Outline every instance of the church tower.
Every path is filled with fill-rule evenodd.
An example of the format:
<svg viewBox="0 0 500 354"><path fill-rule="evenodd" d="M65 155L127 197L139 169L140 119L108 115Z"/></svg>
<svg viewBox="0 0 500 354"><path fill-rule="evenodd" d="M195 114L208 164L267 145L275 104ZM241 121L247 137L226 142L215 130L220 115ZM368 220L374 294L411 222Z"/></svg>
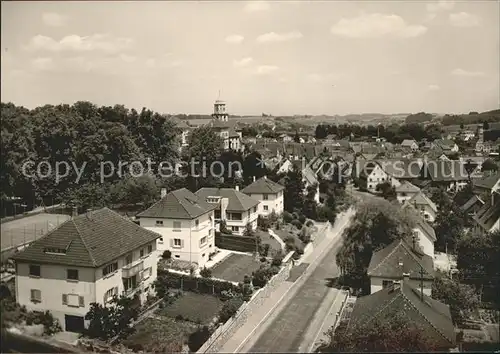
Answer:
<svg viewBox="0 0 500 354"><path fill-rule="evenodd" d="M212 117L219 121L226 122L228 121L228 114L226 110L226 104L223 100L217 99L214 104L214 111L212 115ZM220 90L219 92L219 99L220 97Z"/></svg>

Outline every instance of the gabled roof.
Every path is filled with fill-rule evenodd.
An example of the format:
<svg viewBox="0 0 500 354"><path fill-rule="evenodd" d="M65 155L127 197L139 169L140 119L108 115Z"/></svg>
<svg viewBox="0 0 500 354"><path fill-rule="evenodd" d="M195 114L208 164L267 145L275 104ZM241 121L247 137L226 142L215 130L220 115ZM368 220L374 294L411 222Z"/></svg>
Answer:
<svg viewBox="0 0 500 354"><path fill-rule="evenodd" d="M371 321L377 319L383 322L390 321L395 317L399 315L407 319L409 324L416 325L421 330L423 330L423 335L434 341L442 348L450 348L455 347L456 336L449 307L445 304L433 299L411 286L407 281L403 280L400 284L385 288L370 295L358 298L351 314L348 328L355 326L369 326Z"/></svg>
<svg viewBox="0 0 500 354"><path fill-rule="evenodd" d="M227 210L229 211L242 212L246 211L258 205L260 202L252 198L241 192L231 188L200 188L196 193L197 196L205 200L209 197L214 196L219 196L223 198L228 198L228 203Z"/></svg>
<svg viewBox="0 0 500 354"><path fill-rule="evenodd" d="M211 204L207 203L205 199L200 198L185 188L184 188L169 192L166 196L146 210L138 214L137 217L152 218L184 219L194 219L216 208Z"/></svg>
<svg viewBox="0 0 500 354"><path fill-rule="evenodd" d="M106 207L89 213L80 215L64 223L41 238L35 241L26 248L12 257L15 261L65 265L83 267L100 267L138 248L154 241L159 238L160 234L147 230ZM50 249L65 250L66 254L54 253L49 253Z"/></svg>
<svg viewBox="0 0 500 354"><path fill-rule="evenodd" d="M431 241L435 242L438 240L437 239L434 228L428 223L423 219L421 218L422 217L418 218L416 222L416 226L421 228L422 231L429 237Z"/></svg>
<svg viewBox="0 0 500 354"><path fill-rule="evenodd" d="M420 191L420 188L407 181L402 181L401 185L395 187L395 191L398 193L416 193Z"/></svg>
<svg viewBox="0 0 500 354"><path fill-rule="evenodd" d="M433 161L425 162L422 171L422 178L429 178L433 181L437 182L450 181L463 181L469 178L466 168L466 162L459 161L455 160L435 160Z"/></svg>
<svg viewBox="0 0 500 354"><path fill-rule="evenodd" d="M405 139L401 144L401 146L405 146L410 147L414 144L417 144L418 145L415 140L411 139Z"/></svg>
<svg viewBox="0 0 500 354"><path fill-rule="evenodd" d="M477 204L481 205L481 206L485 204L483 200L478 196L477 195L473 195L465 204L460 207L461 210L465 212L466 212L475 205Z"/></svg>
<svg viewBox="0 0 500 354"><path fill-rule="evenodd" d="M423 268L423 279L431 280L434 276L434 272L433 259L429 256L414 249L403 240L395 240L388 246L378 251L373 254L369 265L367 274L370 276L399 279L403 277L403 273L409 273L411 279L421 279L420 273Z"/></svg>
<svg viewBox="0 0 500 354"><path fill-rule="evenodd" d="M414 179L420 177L423 163L421 160L413 159L381 159L377 161L383 170L389 175L395 178L408 179Z"/></svg>
<svg viewBox="0 0 500 354"><path fill-rule="evenodd" d="M429 205L434 212L437 212L437 208L436 204L421 191L410 199L405 202L405 204L408 204L413 206L416 205Z"/></svg>
<svg viewBox="0 0 500 354"><path fill-rule="evenodd" d="M500 216L500 198L499 197L493 205L489 203L485 204L477 213L474 217L475 222L484 230L488 232L492 229L493 225L499 220Z"/></svg>
<svg viewBox="0 0 500 354"><path fill-rule="evenodd" d="M284 187L277 183L265 177L262 177L246 187L242 191L243 193L248 194L276 194L285 189Z"/></svg>
<svg viewBox="0 0 500 354"><path fill-rule="evenodd" d="M500 179L500 172L498 172L494 174L493 175L484 177L480 179L474 179L472 184L476 187L483 188L491 190L497 183Z"/></svg>

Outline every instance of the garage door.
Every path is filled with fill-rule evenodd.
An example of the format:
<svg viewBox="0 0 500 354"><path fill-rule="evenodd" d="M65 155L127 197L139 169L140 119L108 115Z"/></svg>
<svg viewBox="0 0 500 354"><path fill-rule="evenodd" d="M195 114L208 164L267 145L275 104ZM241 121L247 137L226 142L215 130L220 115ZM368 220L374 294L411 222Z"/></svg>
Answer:
<svg viewBox="0 0 500 354"><path fill-rule="evenodd" d="M69 315L65 315L65 331L81 333L84 329L84 317L80 316Z"/></svg>

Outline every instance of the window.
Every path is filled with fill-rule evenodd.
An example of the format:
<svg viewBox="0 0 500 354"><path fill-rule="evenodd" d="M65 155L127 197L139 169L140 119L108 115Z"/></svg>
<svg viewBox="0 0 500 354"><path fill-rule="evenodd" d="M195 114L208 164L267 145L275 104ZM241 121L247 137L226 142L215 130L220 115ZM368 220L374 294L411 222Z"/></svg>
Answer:
<svg viewBox="0 0 500 354"><path fill-rule="evenodd" d="M62 297L62 304L74 307L84 307L85 305L84 298L85 297L72 294L63 294Z"/></svg>
<svg viewBox="0 0 500 354"><path fill-rule="evenodd" d="M254 207L253 210L254 214L257 210L257 207Z"/></svg>
<svg viewBox="0 0 500 354"><path fill-rule="evenodd" d="M104 295L104 301L105 303L108 302L112 299L114 295L118 295L118 287L114 287L106 291L106 293Z"/></svg>
<svg viewBox="0 0 500 354"><path fill-rule="evenodd" d="M116 262L111 264L110 264L104 267L103 270L103 276L105 276L116 271L118 268L118 263Z"/></svg>
<svg viewBox="0 0 500 354"><path fill-rule="evenodd" d="M180 255L175 255L175 258L180 258Z"/></svg>
<svg viewBox="0 0 500 354"><path fill-rule="evenodd" d="M30 265L29 268L29 275L32 276L40 277L41 275L41 269L39 265Z"/></svg>
<svg viewBox="0 0 500 354"><path fill-rule="evenodd" d="M45 248L44 251L44 253L57 254L65 255L66 253L66 249L58 248Z"/></svg>
<svg viewBox="0 0 500 354"><path fill-rule="evenodd" d="M163 221L161 220L156 220L156 226L163 226Z"/></svg>
<svg viewBox="0 0 500 354"><path fill-rule="evenodd" d="M125 259L125 265L131 264L133 262L133 258L132 254L128 254Z"/></svg>
<svg viewBox="0 0 500 354"><path fill-rule="evenodd" d="M79 280L79 274L78 270L74 269L67 269L67 279L70 280Z"/></svg>
<svg viewBox="0 0 500 354"><path fill-rule="evenodd" d="M220 219L221 217L221 212L220 210L216 210L215 209L214 214L215 219Z"/></svg>
<svg viewBox="0 0 500 354"><path fill-rule="evenodd" d="M200 246L204 245L207 241L207 237L205 236L206 237L202 237L200 240Z"/></svg>
<svg viewBox="0 0 500 354"><path fill-rule="evenodd" d="M266 205L263 206L264 211L268 211L269 207Z"/></svg>
<svg viewBox="0 0 500 354"><path fill-rule="evenodd" d="M143 280L145 280L149 278L152 274L152 268L150 267L142 271L141 278Z"/></svg>
<svg viewBox="0 0 500 354"><path fill-rule="evenodd" d="M199 221L197 218L195 221L195 227L198 228L199 226Z"/></svg>
<svg viewBox="0 0 500 354"><path fill-rule="evenodd" d="M407 193L403 192L400 194L404 197L407 195L405 194Z"/></svg>
<svg viewBox="0 0 500 354"><path fill-rule="evenodd" d="M140 257L142 258L144 255L144 249L141 249L140 252Z"/></svg>
<svg viewBox="0 0 500 354"><path fill-rule="evenodd" d="M31 294L30 298L32 302L41 302L41 290L35 289L31 289Z"/></svg>
<svg viewBox="0 0 500 354"><path fill-rule="evenodd" d="M177 238L176 238L172 241L174 241L174 246L180 247L182 243L182 240Z"/></svg>
<svg viewBox="0 0 500 354"><path fill-rule="evenodd" d="M263 195L263 200L268 200L268 195L266 194Z"/></svg>
<svg viewBox="0 0 500 354"><path fill-rule="evenodd" d="M386 288L393 285L394 282L389 280L383 280L382 284L383 288Z"/></svg>
<svg viewBox="0 0 500 354"><path fill-rule="evenodd" d="M232 231L237 232L239 231L239 227L237 226L232 226L231 229Z"/></svg>
<svg viewBox="0 0 500 354"><path fill-rule="evenodd" d="M232 216L228 219L233 220L242 220L242 214L240 213L233 213L229 214Z"/></svg>
<svg viewBox="0 0 500 354"><path fill-rule="evenodd" d="M160 237L158 240L158 242L162 244L163 242L163 237Z"/></svg>
<svg viewBox="0 0 500 354"><path fill-rule="evenodd" d="M181 222L177 221L174 221L173 223L173 227L174 231L180 231L181 227Z"/></svg>
<svg viewBox="0 0 500 354"><path fill-rule="evenodd" d="M152 253L153 249L153 245L148 245L148 254Z"/></svg>

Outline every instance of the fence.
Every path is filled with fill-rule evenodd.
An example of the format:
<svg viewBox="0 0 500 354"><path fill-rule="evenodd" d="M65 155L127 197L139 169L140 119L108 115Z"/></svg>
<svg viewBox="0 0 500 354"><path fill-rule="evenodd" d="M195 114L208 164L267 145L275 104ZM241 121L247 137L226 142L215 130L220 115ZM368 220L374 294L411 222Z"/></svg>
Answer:
<svg viewBox="0 0 500 354"><path fill-rule="evenodd" d="M243 252L249 252L251 253L256 251L256 247L258 247L258 242L255 237L251 237L232 235L221 235L223 234L217 235L216 233L215 238L215 246L219 248L236 251Z"/></svg>
<svg viewBox="0 0 500 354"><path fill-rule="evenodd" d="M160 276L165 275L165 280L168 288L177 289L184 291L191 291L204 294L217 295L221 295L222 291L230 290L237 293L242 292L238 285L231 282L214 278L207 278L195 277L165 270L161 270L158 275Z"/></svg>
<svg viewBox="0 0 500 354"><path fill-rule="evenodd" d="M248 313L252 313L252 310L262 305L262 304L272 291L281 284L289 277L292 266L291 257L294 252L292 250L284 259L282 269L267 283L265 287L258 290L249 301L244 303L239 309L236 314L225 323L217 328L210 337L196 353L218 352L230 337L245 323Z"/></svg>

